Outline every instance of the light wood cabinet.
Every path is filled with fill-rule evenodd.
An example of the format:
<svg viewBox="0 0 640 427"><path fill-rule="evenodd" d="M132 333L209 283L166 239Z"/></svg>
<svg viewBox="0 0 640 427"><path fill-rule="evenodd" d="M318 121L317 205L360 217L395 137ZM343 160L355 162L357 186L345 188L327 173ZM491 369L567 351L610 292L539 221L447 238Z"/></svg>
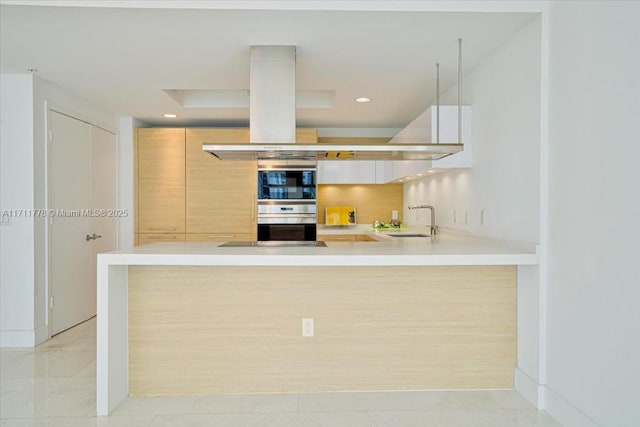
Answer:
<svg viewBox="0 0 640 427"><path fill-rule="evenodd" d="M179 233L176 234L172 233L161 233L157 234L149 233L139 233L138 236L138 245L142 245L151 243L162 242L185 242L185 233Z"/></svg>
<svg viewBox="0 0 640 427"><path fill-rule="evenodd" d="M246 234L252 236L251 241L256 239L256 216L257 166L256 161L222 161L202 150L202 143L213 143L230 142L234 135L240 139L244 130L198 129L187 129L186 134L186 227L187 233L210 234Z"/></svg>
<svg viewBox="0 0 640 427"><path fill-rule="evenodd" d="M138 188L136 201L138 209L137 216L138 226L137 233L185 233L185 129L168 129L142 128L137 130L137 169L135 174Z"/></svg>
<svg viewBox="0 0 640 427"><path fill-rule="evenodd" d="M256 240L257 236L256 212L257 166L255 161L221 161L202 149L202 143L225 144L244 144L249 142L249 128L186 129L182 128L138 128L134 144L134 200L135 244L139 245L159 241L202 241ZM297 142L314 143L318 141L317 129L296 129Z"/></svg>

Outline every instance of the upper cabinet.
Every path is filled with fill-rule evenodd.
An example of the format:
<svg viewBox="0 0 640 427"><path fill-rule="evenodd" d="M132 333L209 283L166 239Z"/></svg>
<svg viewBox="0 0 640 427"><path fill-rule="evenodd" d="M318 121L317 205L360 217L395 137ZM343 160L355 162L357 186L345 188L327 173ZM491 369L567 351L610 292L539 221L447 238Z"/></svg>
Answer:
<svg viewBox="0 0 640 427"><path fill-rule="evenodd" d="M136 171L137 187L137 197L136 204L138 208L137 217L138 233L185 233L185 129L168 129L142 128L137 130L137 166Z"/></svg>

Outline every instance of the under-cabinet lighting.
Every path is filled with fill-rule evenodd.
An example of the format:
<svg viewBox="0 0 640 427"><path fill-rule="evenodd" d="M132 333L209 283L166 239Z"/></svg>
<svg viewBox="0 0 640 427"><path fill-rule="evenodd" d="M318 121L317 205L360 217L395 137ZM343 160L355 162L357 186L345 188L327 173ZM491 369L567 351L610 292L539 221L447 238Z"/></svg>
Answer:
<svg viewBox="0 0 640 427"><path fill-rule="evenodd" d="M371 101L371 99L367 97L359 97L355 99L356 102L363 103L367 103Z"/></svg>
<svg viewBox="0 0 640 427"><path fill-rule="evenodd" d="M175 118L178 116L175 114L163 114L163 117L168 118Z"/></svg>

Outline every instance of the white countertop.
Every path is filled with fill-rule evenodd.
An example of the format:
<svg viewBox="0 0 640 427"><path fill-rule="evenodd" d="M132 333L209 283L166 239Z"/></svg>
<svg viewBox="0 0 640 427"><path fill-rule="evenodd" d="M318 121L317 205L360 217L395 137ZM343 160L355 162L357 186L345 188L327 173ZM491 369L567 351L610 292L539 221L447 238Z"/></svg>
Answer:
<svg viewBox="0 0 640 427"><path fill-rule="evenodd" d="M318 234L366 234L377 239L377 242L326 242L328 247L220 247L221 243L186 243L182 242L154 243L99 255L99 263L114 265L220 265L235 266L239 265L254 266L341 266L464 265L527 265L538 264L537 244L500 241L468 235L443 232L434 237L396 238L388 236L386 232L371 231L370 225L327 229L322 226L318 228ZM402 232L426 232L423 228L410 228Z"/></svg>

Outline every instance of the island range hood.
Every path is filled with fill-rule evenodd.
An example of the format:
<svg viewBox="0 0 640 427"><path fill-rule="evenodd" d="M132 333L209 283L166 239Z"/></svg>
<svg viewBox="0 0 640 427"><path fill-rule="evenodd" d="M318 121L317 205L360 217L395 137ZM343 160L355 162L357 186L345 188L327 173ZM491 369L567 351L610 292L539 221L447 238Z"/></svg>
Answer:
<svg viewBox="0 0 640 427"><path fill-rule="evenodd" d="M203 150L222 160L424 160L437 160L463 150L463 143L421 143L399 144L395 143L375 144L302 144L295 141L296 128L295 109L295 46L250 46L250 144L203 143Z"/></svg>
<svg viewBox="0 0 640 427"><path fill-rule="evenodd" d="M351 145L317 144L235 144L231 145L221 144L203 144L203 150L209 152L216 157L222 160L353 160L437 160L463 150L462 144L387 144L365 145L361 144Z"/></svg>

